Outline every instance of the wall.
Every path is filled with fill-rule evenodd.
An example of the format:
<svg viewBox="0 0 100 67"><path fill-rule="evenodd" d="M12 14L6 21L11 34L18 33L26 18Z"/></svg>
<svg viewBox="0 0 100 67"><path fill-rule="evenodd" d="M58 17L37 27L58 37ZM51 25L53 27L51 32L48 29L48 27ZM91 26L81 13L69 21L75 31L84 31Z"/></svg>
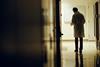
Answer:
<svg viewBox="0 0 100 67"><path fill-rule="evenodd" d="M91 1L93 2L89 2L88 0L85 1L81 0L62 0L62 32L64 35L62 37L63 41L64 40L68 39L66 40L70 39L68 40L73 39L73 27L70 26L72 16L71 18L72 14L73 16L72 8L74 7L78 7L80 12L84 14L85 16L86 21L85 26L85 38L83 39L93 39L94 40L95 39L94 34L94 22L93 18L94 20L93 13L93 3L95 2Z"/></svg>
<svg viewBox="0 0 100 67"><path fill-rule="evenodd" d="M99 10L99 12L98 10L99 14L99 43L100 41L100 1L98 1L99 3L99 8L98 6Z"/></svg>
<svg viewBox="0 0 100 67"><path fill-rule="evenodd" d="M94 28L94 5L97 0L92 0L94 1L89 0L88 3L88 26L89 24L88 28L89 32L88 30L88 39L91 40L95 40L94 34L95 36L94 31L95 33ZM90 13L90 11L91 11L91 12Z"/></svg>
<svg viewBox="0 0 100 67"><path fill-rule="evenodd" d="M55 37L54 33L55 35L54 27L55 29L55 18L57 18L53 16L55 16L54 11L55 13L55 5L54 7L55 2L54 4L55 0L42 0L42 4L43 14L44 19L43 17L44 21L43 32L43 37L44 47L43 47L45 54L47 56L46 59L47 62L43 65L46 65L46 67L51 66L51 62L52 62L52 66L54 63L53 59L52 61L50 61L51 57L49 56L51 56L55 57L53 56L55 43L54 44ZM52 51L51 52L51 50L52 50ZM52 54L51 55L51 53L52 53Z"/></svg>

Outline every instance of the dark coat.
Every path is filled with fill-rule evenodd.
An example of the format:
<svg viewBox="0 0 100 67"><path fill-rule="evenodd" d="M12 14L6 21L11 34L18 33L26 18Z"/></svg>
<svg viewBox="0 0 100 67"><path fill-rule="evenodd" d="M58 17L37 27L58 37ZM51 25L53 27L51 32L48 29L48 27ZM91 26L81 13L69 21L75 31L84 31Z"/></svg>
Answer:
<svg viewBox="0 0 100 67"><path fill-rule="evenodd" d="M84 33L84 27L85 19L83 15L84 14L82 14L78 12L76 12L72 17L72 23L70 24L74 25L74 37L84 37L85 36Z"/></svg>

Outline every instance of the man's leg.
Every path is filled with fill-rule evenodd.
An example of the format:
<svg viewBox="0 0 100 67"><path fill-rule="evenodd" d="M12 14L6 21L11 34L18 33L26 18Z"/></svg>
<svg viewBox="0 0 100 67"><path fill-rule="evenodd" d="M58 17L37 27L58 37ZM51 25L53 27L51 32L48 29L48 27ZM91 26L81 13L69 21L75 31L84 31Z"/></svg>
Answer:
<svg viewBox="0 0 100 67"><path fill-rule="evenodd" d="M80 37L80 52L82 52L83 48L83 37Z"/></svg>
<svg viewBox="0 0 100 67"><path fill-rule="evenodd" d="M78 52L78 38L75 38L75 52Z"/></svg>

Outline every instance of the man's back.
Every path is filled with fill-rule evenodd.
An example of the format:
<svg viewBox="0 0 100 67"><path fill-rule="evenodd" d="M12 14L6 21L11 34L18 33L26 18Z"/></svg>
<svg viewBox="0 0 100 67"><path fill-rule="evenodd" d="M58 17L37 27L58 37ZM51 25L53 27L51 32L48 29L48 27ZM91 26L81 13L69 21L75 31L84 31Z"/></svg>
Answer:
<svg viewBox="0 0 100 67"><path fill-rule="evenodd" d="M72 23L79 24L84 24L85 22L85 20L83 14L82 14L79 12L78 12L73 15L74 17L73 16L74 22Z"/></svg>

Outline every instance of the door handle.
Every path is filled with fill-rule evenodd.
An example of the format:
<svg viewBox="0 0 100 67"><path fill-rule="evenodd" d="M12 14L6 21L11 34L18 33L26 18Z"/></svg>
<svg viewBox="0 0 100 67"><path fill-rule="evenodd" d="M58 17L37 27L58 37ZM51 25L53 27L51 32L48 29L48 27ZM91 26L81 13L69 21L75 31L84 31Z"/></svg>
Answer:
<svg viewBox="0 0 100 67"><path fill-rule="evenodd" d="M59 34L59 38L60 37L64 34L60 32Z"/></svg>

